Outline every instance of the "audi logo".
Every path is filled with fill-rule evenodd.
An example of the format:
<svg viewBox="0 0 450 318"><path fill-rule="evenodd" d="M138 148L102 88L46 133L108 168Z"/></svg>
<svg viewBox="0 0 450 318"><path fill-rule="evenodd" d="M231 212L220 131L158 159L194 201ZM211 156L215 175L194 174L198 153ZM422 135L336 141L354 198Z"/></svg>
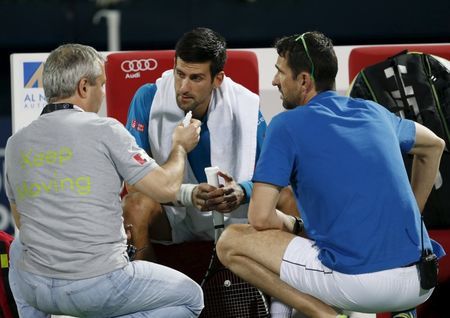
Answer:
<svg viewBox="0 0 450 318"><path fill-rule="evenodd" d="M122 71L127 73L131 72L148 71L154 70L158 67L158 63L155 59L149 58L151 59L130 60L126 60L121 63L121 67Z"/></svg>

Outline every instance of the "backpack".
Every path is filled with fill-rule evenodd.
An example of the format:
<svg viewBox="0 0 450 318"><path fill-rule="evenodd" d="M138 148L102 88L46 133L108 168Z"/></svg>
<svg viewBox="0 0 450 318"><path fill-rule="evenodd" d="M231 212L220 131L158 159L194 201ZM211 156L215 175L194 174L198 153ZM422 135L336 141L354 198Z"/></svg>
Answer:
<svg viewBox="0 0 450 318"><path fill-rule="evenodd" d="M351 97L367 99L374 101L401 117L413 120L427 127L440 137L445 140L446 148L442 157L438 175L436 181L423 212L424 221L428 228L443 228L450 227L450 202L449 198L450 192L450 62L442 58L424 53L402 51L382 62L366 67L357 74L348 92ZM404 155L404 162L409 175L411 170L412 160L412 155Z"/></svg>
<svg viewBox="0 0 450 318"><path fill-rule="evenodd" d="M0 278L0 317L5 318L19 318L18 312L9 284L8 274L9 270L9 248L11 243L14 238L10 235L4 231L0 231L0 269L1 273Z"/></svg>

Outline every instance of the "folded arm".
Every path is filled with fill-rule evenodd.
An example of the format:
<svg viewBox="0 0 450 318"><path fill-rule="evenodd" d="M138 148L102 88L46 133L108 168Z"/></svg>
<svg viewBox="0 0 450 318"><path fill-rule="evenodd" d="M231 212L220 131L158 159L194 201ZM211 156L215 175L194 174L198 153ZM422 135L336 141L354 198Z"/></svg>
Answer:
<svg viewBox="0 0 450 318"><path fill-rule="evenodd" d="M435 181L438 171L441 157L445 146L445 142L426 127L415 122L416 130L416 139L415 144L409 153L414 155L411 176L411 183L414 194L420 210L422 212L428 197Z"/></svg>
<svg viewBox="0 0 450 318"><path fill-rule="evenodd" d="M287 232L292 233L295 221L294 217L283 213L276 209L280 194L281 189L282 188L271 184L255 182L251 200L250 203L248 215L250 224L257 230L275 229L279 229Z"/></svg>

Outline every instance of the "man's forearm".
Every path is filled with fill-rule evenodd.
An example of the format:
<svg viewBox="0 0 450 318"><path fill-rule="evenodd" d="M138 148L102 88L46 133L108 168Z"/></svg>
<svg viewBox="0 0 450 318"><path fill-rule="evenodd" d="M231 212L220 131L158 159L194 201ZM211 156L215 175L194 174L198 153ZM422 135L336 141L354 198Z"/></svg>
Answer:
<svg viewBox="0 0 450 318"><path fill-rule="evenodd" d="M277 229L289 232L292 232L292 217L285 214L276 209L276 205L279 197L279 188L273 185L264 183L255 183L252 198L250 202L248 218L251 225L258 230Z"/></svg>
<svg viewBox="0 0 450 318"><path fill-rule="evenodd" d="M176 201L176 196L181 186L184 176L186 157L186 150L180 145L175 145L172 150L167 161L160 167L166 172L167 186L171 190L173 197L170 201Z"/></svg>
<svg viewBox="0 0 450 318"><path fill-rule="evenodd" d="M436 150L435 154L432 156L423 157L415 156L414 157L411 174L411 185L419 208L420 212L422 212L429 195L435 182L436 177L438 172L442 151Z"/></svg>
<svg viewBox="0 0 450 318"><path fill-rule="evenodd" d="M184 176L184 172L186 156L186 151L181 145L175 145L172 150L166 163L157 168L154 169L148 174L134 185L137 190L145 194L160 203L176 201L176 195L180 188Z"/></svg>
<svg viewBox="0 0 450 318"><path fill-rule="evenodd" d="M414 146L409 153L413 154L414 156L413 164L411 174L411 184L420 212L422 212L435 181L437 175L442 154L445 147L445 142L426 127L415 122L416 132L416 138Z"/></svg>

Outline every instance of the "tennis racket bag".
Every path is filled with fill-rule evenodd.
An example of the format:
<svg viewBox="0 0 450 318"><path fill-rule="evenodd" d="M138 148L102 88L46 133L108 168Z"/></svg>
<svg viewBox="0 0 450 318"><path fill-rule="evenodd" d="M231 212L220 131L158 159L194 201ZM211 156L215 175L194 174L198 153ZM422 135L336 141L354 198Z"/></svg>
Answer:
<svg viewBox="0 0 450 318"><path fill-rule="evenodd" d="M411 119L429 128L446 142L446 149L441 160L440 171L434 187L423 212L424 220L428 228L439 228L450 227L450 202L449 198L450 192L450 62L442 58L423 53L410 53L403 51L384 61L368 67L360 71L353 81L349 93L351 97L367 99L375 101L403 118ZM404 156L406 167L409 175L411 170L412 156Z"/></svg>
<svg viewBox="0 0 450 318"><path fill-rule="evenodd" d="M0 317L5 318L18 318L19 316L17 310L17 308L10 289L8 276L9 268L9 248L12 241L13 237L4 231L0 231L0 269L1 273L0 278Z"/></svg>

